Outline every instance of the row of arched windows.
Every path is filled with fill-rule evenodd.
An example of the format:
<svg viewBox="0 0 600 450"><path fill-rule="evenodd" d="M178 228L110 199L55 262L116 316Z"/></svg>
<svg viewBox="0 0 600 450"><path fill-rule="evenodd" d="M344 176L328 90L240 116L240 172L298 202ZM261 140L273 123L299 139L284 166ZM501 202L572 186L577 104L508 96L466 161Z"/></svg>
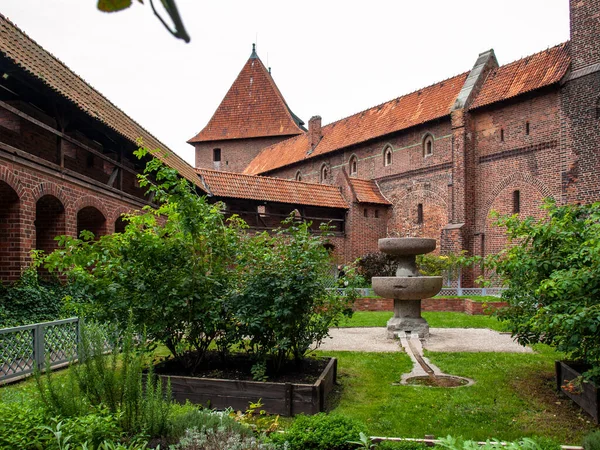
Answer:
<svg viewBox="0 0 600 450"><path fill-rule="evenodd" d="M430 133L426 133L422 140L422 149L423 157L428 157L433 155L434 149L434 136ZM383 151L383 165L386 167L392 165L393 159L393 147L389 144L385 144ZM348 171L351 176L358 176L358 158L356 155L352 155L348 162ZM331 173L329 163L323 163L320 170L320 182L323 183L328 182ZM300 170L297 170L295 177L295 181L302 181L302 174Z"/></svg>

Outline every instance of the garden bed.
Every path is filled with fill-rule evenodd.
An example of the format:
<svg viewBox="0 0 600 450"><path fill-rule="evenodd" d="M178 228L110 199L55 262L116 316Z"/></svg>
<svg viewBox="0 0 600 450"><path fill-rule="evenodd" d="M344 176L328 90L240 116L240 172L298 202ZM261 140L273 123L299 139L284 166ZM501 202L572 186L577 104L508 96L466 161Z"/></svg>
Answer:
<svg viewBox="0 0 600 450"><path fill-rule="evenodd" d="M184 403L188 401L217 409L223 409L230 407L236 410L246 410L250 402L256 402L260 399L263 405L261 409L269 413L285 416L293 416L297 414L314 414L324 411L325 402L336 381L337 373L337 358L306 359L302 365L307 371L298 371L284 370L279 377L264 382L252 381L247 371L243 370L246 363L242 363L240 368L234 368L235 364L228 364L224 367L216 368L209 365L204 369L196 371L194 376L182 375L182 371L169 372L169 363L158 366L156 372L163 380L170 379L173 397L177 402ZM219 379L210 375L218 375Z"/></svg>
<svg viewBox="0 0 600 450"><path fill-rule="evenodd" d="M556 372L557 390L561 391L593 418L594 422L598 425L600 416L600 394L597 387L592 383L588 382L576 383L573 385L573 389L565 388L571 381L581 377L581 373L586 370L584 365L568 361L555 361Z"/></svg>

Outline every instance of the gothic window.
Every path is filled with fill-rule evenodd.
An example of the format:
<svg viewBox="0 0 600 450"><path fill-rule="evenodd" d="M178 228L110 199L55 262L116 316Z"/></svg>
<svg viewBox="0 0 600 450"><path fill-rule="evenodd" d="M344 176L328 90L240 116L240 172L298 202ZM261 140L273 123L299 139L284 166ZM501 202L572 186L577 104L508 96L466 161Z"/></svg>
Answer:
<svg viewBox="0 0 600 450"><path fill-rule="evenodd" d="M513 193L513 213L515 214L520 213L520 192L519 190L515 190Z"/></svg>
<svg viewBox="0 0 600 450"><path fill-rule="evenodd" d="M423 204L418 204L417 207L417 224L423 224L424 219L423 214Z"/></svg>
<svg viewBox="0 0 600 450"><path fill-rule="evenodd" d="M392 150L391 146L387 146L384 150L384 166L390 166L392 163Z"/></svg>
<svg viewBox="0 0 600 450"><path fill-rule="evenodd" d="M433 155L434 140L432 135L428 133L429 134L426 134L423 140L423 156L426 157Z"/></svg>
<svg viewBox="0 0 600 450"><path fill-rule="evenodd" d="M350 158L349 165L349 171L350 175L357 175L357 165L358 159L355 154Z"/></svg>
<svg viewBox="0 0 600 450"><path fill-rule="evenodd" d="M302 181L302 175L300 170L299 169L296 173L295 178L296 181Z"/></svg>
<svg viewBox="0 0 600 450"><path fill-rule="evenodd" d="M323 164L321 168L320 175L320 182L323 183L327 183L329 178L329 168L327 164Z"/></svg>

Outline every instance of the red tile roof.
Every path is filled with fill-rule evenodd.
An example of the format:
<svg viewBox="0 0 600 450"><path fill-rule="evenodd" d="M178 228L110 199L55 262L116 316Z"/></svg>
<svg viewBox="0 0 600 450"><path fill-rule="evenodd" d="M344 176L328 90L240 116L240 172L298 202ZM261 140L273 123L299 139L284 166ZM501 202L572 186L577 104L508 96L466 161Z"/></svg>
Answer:
<svg viewBox="0 0 600 450"><path fill-rule="evenodd" d="M450 114L450 110L463 85L468 73L464 73L451 78L332 123L322 128L323 137L313 151L309 153L309 147L307 135L303 134L266 148L251 162L244 172L248 174L261 174L288 165L335 151L339 149L430 121Z"/></svg>
<svg viewBox="0 0 600 450"><path fill-rule="evenodd" d="M570 64L569 48L567 42L497 68L489 73L480 91L468 109L472 109L517 96L527 92L559 82L566 72Z"/></svg>
<svg viewBox="0 0 600 450"><path fill-rule="evenodd" d="M357 201L360 203L369 203L387 205L393 204L387 200L381 193L376 181L372 180L357 179L349 176L348 181Z"/></svg>
<svg viewBox="0 0 600 450"><path fill-rule="evenodd" d="M187 142L191 144L198 142L271 136L290 136L297 135L306 131L302 127L303 122L292 113L270 74L254 51L207 125L201 132Z"/></svg>
<svg viewBox="0 0 600 450"><path fill-rule="evenodd" d="M5 17L0 13L0 53L54 91L74 104L82 111L115 131L135 144L138 138L142 138L145 146L149 148L153 154L197 186L202 187L192 167L163 144L112 103L105 97L72 71L63 63L35 42Z"/></svg>
<svg viewBox="0 0 600 450"><path fill-rule="evenodd" d="M283 203L348 209L348 205L342 196L339 187L328 185L301 182L268 177L255 176L197 168L196 172L201 176L211 194L218 197L250 199Z"/></svg>

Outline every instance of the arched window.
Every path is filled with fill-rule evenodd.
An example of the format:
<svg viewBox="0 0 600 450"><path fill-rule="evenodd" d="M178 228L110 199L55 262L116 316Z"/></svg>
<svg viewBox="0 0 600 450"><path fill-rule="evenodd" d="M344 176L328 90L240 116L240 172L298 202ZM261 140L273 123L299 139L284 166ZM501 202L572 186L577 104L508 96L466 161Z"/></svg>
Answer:
<svg viewBox="0 0 600 450"><path fill-rule="evenodd" d="M295 178L296 181L302 181L302 175L300 170L299 169L296 173Z"/></svg>
<svg viewBox="0 0 600 450"><path fill-rule="evenodd" d="M515 214L520 213L521 207L520 196L520 192L519 190L515 190L514 192L513 190L513 213Z"/></svg>
<svg viewBox="0 0 600 450"><path fill-rule="evenodd" d="M417 205L417 224L423 224L424 219L423 210L423 203L422 205L421 203Z"/></svg>
<svg viewBox="0 0 600 450"><path fill-rule="evenodd" d="M352 155L349 161L349 171L350 175L357 175L357 168L358 158L355 156L357 155Z"/></svg>
<svg viewBox="0 0 600 450"><path fill-rule="evenodd" d="M384 149L384 166L390 166L392 163L392 153L393 151L391 146L386 146Z"/></svg>
<svg viewBox="0 0 600 450"><path fill-rule="evenodd" d="M321 168L320 175L320 182L323 183L327 183L329 178L330 173L329 171L329 167L327 164L323 164Z"/></svg>
<svg viewBox="0 0 600 450"><path fill-rule="evenodd" d="M423 139L423 156L426 157L433 155L434 143L434 139L432 135L428 133Z"/></svg>

